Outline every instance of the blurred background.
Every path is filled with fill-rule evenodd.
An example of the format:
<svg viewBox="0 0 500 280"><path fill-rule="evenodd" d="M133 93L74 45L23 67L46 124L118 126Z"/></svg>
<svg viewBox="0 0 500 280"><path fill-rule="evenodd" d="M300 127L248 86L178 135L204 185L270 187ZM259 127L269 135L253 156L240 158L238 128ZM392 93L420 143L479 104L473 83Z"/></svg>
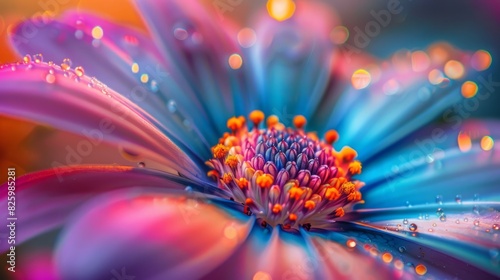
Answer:
<svg viewBox="0 0 500 280"><path fill-rule="evenodd" d="M357 49L381 59L389 59L391 54L404 48L411 51L429 48L431 44L442 41L449 42L457 48L465 50L471 53L481 49L486 50L493 57L490 69L493 81L500 81L500 74L496 74L500 68L500 39L498 26L500 26L500 1L486 0L467 1L397 0L316 0L325 3L331 8L332 15L337 15L350 35L340 38L344 47L358 45ZM134 7L132 1L126 0L107 1L96 0L0 0L0 63L20 61L20 57L13 51L8 42L8 33L16 23L32 17L48 16L54 18L68 10L90 11L123 24L131 25L147 33L144 23ZM22 121L0 118L0 146L0 171L12 166L17 167L18 175L45 167L34 163L41 162L43 157L53 157L52 151L43 146L50 142L53 135L61 132L54 132L50 128ZM265 9L267 0L200 0L205 4L208 11L213 12L214 16L221 16L221 7L227 7L223 14L225 20L235 21L244 27L255 11ZM379 15L380 11L392 8L396 7L400 12L392 15L385 26L381 28L377 35L368 38L361 48L356 42L356 30L362 29ZM500 95L495 91L490 99L480 105L480 109L473 112L470 118L500 118ZM63 138L76 143L79 138L73 135L67 134ZM0 182L4 182L7 174L1 174ZM40 139L46 139L46 144L41 143ZM294 0L297 2L314 0ZM57 142L50 145L57 146ZM41 149L45 154L39 152Z"/></svg>

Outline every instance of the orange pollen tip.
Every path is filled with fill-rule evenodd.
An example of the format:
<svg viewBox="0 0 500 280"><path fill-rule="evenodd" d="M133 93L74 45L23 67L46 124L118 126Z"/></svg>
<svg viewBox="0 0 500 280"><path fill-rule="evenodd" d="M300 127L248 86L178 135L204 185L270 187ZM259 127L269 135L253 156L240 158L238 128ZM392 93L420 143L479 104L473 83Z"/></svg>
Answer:
<svg viewBox="0 0 500 280"><path fill-rule="evenodd" d="M289 215L289 220L292 221L292 222L297 220L297 215L292 213L290 214Z"/></svg>
<svg viewBox="0 0 500 280"><path fill-rule="evenodd" d="M224 183L228 184L233 180L232 176L228 173L225 173L222 178L222 179Z"/></svg>
<svg viewBox="0 0 500 280"><path fill-rule="evenodd" d="M316 133L314 132L309 132L308 134L307 132L307 137L311 139L311 140L318 141L319 141L319 139Z"/></svg>
<svg viewBox="0 0 500 280"><path fill-rule="evenodd" d="M263 188L267 188L271 186L273 183L274 179L272 175L268 174L263 174L259 176L258 176L256 180L257 185L258 185Z"/></svg>
<svg viewBox="0 0 500 280"><path fill-rule="evenodd" d="M341 217L344 216L345 213L343 208L341 207L340 207L335 210L335 214L337 217Z"/></svg>
<svg viewBox="0 0 500 280"><path fill-rule="evenodd" d="M307 119L302 115L298 115L293 118L293 122L294 126L298 129L302 129L306 124L307 123Z"/></svg>
<svg viewBox="0 0 500 280"><path fill-rule="evenodd" d="M239 146L239 139L234 136L229 136L224 139L223 143L226 147L230 147Z"/></svg>
<svg viewBox="0 0 500 280"><path fill-rule="evenodd" d="M351 193L347 196L348 201L357 201L361 200L361 192L357 191L355 191Z"/></svg>
<svg viewBox="0 0 500 280"><path fill-rule="evenodd" d="M219 175L218 171L214 170L211 170L207 172L207 176L215 180L219 178L220 177L220 173Z"/></svg>
<svg viewBox="0 0 500 280"><path fill-rule="evenodd" d="M220 159L224 158L227 153L228 153L229 149L229 148L221 144L218 144L212 148L212 151L214 158Z"/></svg>
<svg viewBox="0 0 500 280"><path fill-rule="evenodd" d="M292 187L289 191L290 198L294 198L296 200L300 199L300 198L304 192L305 191L298 187Z"/></svg>
<svg viewBox="0 0 500 280"><path fill-rule="evenodd" d="M250 198L246 198L245 203L246 205L250 205L253 204L253 200Z"/></svg>
<svg viewBox="0 0 500 280"><path fill-rule="evenodd" d="M279 204L275 204L272 209L272 212L275 214L277 214L281 212L282 208L283 207Z"/></svg>
<svg viewBox="0 0 500 280"><path fill-rule="evenodd" d="M228 155L225 161L225 164L234 169L235 168L238 166L239 161L237 156L235 155Z"/></svg>
<svg viewBox="0 0 500 280"><path fill-rule="evenodd" d="M246 186L247 188L249 183L248 180L245 178L240 178L236 180L237 185L242 189L246 188Z"/></svg>
<svg viewBox="0 0 500 280"><path fill-rule="evenodd" d="M305 208L309 210L311 210L315 208L316 204L315 202L311 200L307 200L304 205L304 209Z"/></svg>
<svg viewBox="0 0 500 280"><path fill-rule="evenodd" d="M327 187L325 194L325 198L327 198L329 200L335 200L339 198L340 196L340 194L338 190L332 187L328 188Z"/></svg>
<svg viewBox="0 0 500 280"><path fill-rule="evenodd" d="M239 116L238 118L239 122L240 120L241 126L245 125L246 122L246 118L243 116Z"/></svg>
<svg viewBox="0 0 500 280"><path fill-rule="evenodd" d="M257 126L264 120L265 116L263 112L259 110L253 110L249 115L249 119L253 122L255 126Z"/></svg>
<svg viewBox="0 0 500 280"><path fill-rule="evenodd" d="M327 144L328 143L330 145L334 143L339 139L339 135L337 131L335 130L329 130L325 133L324 137Z"/></svg>
<svg viewBox="0 0 500 280"><path fill-rule="evenodd" d="M229 119L228 119L227 123L227 127L232 131L236 131L240 129L242 126L241 120L239 118L233 117Z"/></svg>
<svg viewBox="0 0 500 280"><path fill-rule="evenodd" d="M272 115L267 118L267 127L269 127L270 128L279 123L279 119L276 115Z"/></svg>
<svg viewBox="0 0 500 280"><path fill-rule="evenodd" d="M350 163L348 167L348 171L353 175L360 174L362 170L362 167L361 162L357 161L353 161L355 162Z"/></svg>
<svg viewBox="0 0 500 280"><path fill-rule="evenodd" d="M349 181L342 184L341 189L341 190L344 194L348 195L356 191L356 189L355 184Z"/></svg>
<svg viewBox="0 0 500 280"><path fill-rule="evenodd" d="M353 148L346 146L344 147L343 147L340 153L341 153L342 160L345 162L349 162L353 160L357 155L357 153Z"/></svg>

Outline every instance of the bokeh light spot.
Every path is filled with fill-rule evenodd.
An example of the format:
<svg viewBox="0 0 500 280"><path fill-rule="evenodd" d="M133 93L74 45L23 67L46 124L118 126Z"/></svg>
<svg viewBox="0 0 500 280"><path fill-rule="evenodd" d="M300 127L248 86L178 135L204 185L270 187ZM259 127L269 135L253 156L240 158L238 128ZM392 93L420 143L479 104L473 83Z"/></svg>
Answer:
<svg viewBox="0 0 500 280"><path fill-rule="evenodd" d="M382 260L386 263L390 263L393 259L393 258L392 254L391 254L387 252L382 255Z"/></svg>
<svg viewBox="0 0 500 280"><path fill-rule="evenodd" d="M454 60L451 60L447 62L444 67L444 71L447 76L452 79L459 79L463 77L465 72L465 70L463 64L458 61Z"/></svg>
<svg viewBox="0 0 500 280"><path fill-rule="evenodd" d="M482 149L485 151L487 151L491 150L494 146L494 141L492 137L488 136L483 136L480 143Z"/></svg>
<svg viewBox="0 0 500 280"><path fill-rule="evenodd" d="M131 67L131 71L134 73L138 73L139 71L139 65L137 63L133 63Z"/></svg>
<svg viewBox="0 0 500 280"><path fill-rule="evenodd" d="M228 62L230 67L235 70L241 68L243 62L242 57L238 54L233 54L229 57Z"/></svg>
<svg viewBox="0 0 500 280"><path fill-rule="evenodd" d="M148 74L142 74L140 78L140 81L143 83L147 83L149 81L149 77Z"/></svg>
<svg viewBox="0 0 500 280"><path fill-rule="evenodd" d="M472 145L470 136L469 135L462 132L460 132L457 139L458 143L458 148L459 146L460 151L464 152L468 152L471 148Z"/></svg>
<svg viewBox="0 0 500 280"><path fill-rule="evenodd" d="M248 48L254 45L256 41L256 34L254 30L250 28L243 28L238 32L237 37L238 43L244 48Z"/></svg>
<svg viewBox="0 0 500 280"><path fill-rule="evenodd" d="M292 17L295 11L296 6L294 2L291 0L268 0L267 4L267 8L269 15L273 18L278 21L283 21Z"/></svg>
<svg viewBox="0 0 500 280"><path fill-rule="evenodd" d="M332 42L338 45L344 44L348 39L349 37L349 30L344 26L337 26L332 30L330 34L330 38Z"/></svg>
<svg viewBox="0 0 500 280"><path fill-rule="evenodd" d="M430 65L430 59L428 55L425 52L421 51L416 51L412 53L411 57L412 63L412 67L413 71L417 72L421 72L427 70L427 69Z"/></svg>
<svg viewBox="0 0 500 280"><path fill-rule="evenodd" d="M357 69L353 74L351 80L352 84L355 89L362 89L367 87L371 82L371 76L369 72L367 70L363 69Z"/></svg>
<svg viewBox="0 0 500 280"><path fill-rule="evenodd" d="M474 69L478 71L482 71L488 69L490 66L492 62L492 58L489 52L488 52L484 50L477 50L473 55L471 59L471 65Z"/></svg>
<svg viewBox="0 0 500 280"><path fill-rule="evenodd" d="M346 244L348 248L354 248L356 246L356 242L354 240L350 239L348 240L347 240Z"/></svg>
<svg viewBox="0 0 500 280"><path fill-rule="evenodd" d="M102 38L104 33L103 29L99 26L95 26L92 30L91 33L93 38L98 40Z"/></svg>
<svg viewBox="0 0 500 280"><path fill-rule="evenodd" d="M224 230L224 236L229 239L233 239L236 238L237 234L237 230L232 226L227 226Z"/></svg>
<svg viewBox="0 0 500 280"><path fill-rule="evenodd" d="M429 72L428 77L429 82L434 85L439 85L444 80L444 76L442 72L441 71L437 69L434 69Z"/></svg>
<svg viewBox="0 0 500 280"><path fill-rule="evenodd" d="M383 90L386 95L392 95L398 93L400 86L396 79L389 79L383 86Z"/></svg>
<svg viewBox="0 0 500 280"><path fill-rule="evenodd" d="M461 91L462 95L466 98L471 98L475 96L478 90L478 87L476 83L471 81L467 81L462 84Z"/></svg>

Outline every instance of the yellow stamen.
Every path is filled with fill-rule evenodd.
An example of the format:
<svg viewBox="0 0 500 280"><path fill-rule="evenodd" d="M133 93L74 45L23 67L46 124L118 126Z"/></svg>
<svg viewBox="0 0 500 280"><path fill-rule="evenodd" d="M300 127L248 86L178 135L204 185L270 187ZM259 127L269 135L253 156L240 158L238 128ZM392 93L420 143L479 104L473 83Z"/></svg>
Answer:
<svg viewBox="0 0 500 280"><path fill-rule="evenodd" d="M344 216L345 213L343 208L341 207L340 207L335 210L335 214L337 217L341 217Z"/></svg>
<svg viewBox="0 0 500 280"><path fill-rule="evenodd" d="M247 187L248 187L249 182L248 181L246 178L238 178L240 179L236 179L236 182L241 189L243 189Z"/></svg>
<svg viewBox="0 0 500 280"><path fill-rule="evenodd" d="M229 173L225 173L222 178L223 182L227 184L229 184L232 180L233 179L231 175Z"/></svg>
<svg viewBox="0 0 500 280"><path fill-rule="evenodd" d="M227 153L229 150L229 148L221 144L217 144L216 146L212 147L212 151L214 158L220 159L224 158Z"/></svg>
<svg viewBox="0 0 500 280"><path fill-rule="evenodd" d="M349 181L350 182L347 182L343 183L341 187L341 191L346 195L348 195L356 191L355 184Z"/></svg>
<svg viewBox="0 0 500 280"><path fill-rule="evenodd" d="M268 174L263 174L259 176L258 176L256 180L257 185L258 185L263 188L267 188L271 186L273 183L274 179L272 175Z"/></svg>
<svg viewBox="0 0 500 280"><path fill-rule="evenodd" d="M264 120L265 116L263 112L259 110L254 110L249 114L249 118L255 126L256 127Z"/></svg>
<svg viewBox="0 0 500 280"><path fill-rule="evenodd" d="M233 118L228 119L227 123L227 127L233 132L238 130L242 127L242 123L240 119L235 117L231 117Z"/></svg>
<svg viewBox="0 0 500 280"><path fill-rule="evenodd" d="M350 163L348 167L349 172L354 175L359 174L361 173L362 167L361 162L357 161L353 161L355 162Z"/></svg>
<svg viewBox="0 0 500 280"><path fill-rule="evenodd" d="M349 201L360 201L362 196L361 193L362 192L356 191L351 192L353 193L348 194L347 199Z"/></svg>
<svg viewBox="0 0 500 280"><path fill-rule="evenodd" d="M225 164L229 166L229 167L234 169L235 168L238 166L239 161L237 156L235 155L228 155L225 161Z"/></svg>
<svg viewBox="0 0 500 280"><path fill-rule="evenodd" d="M326 189L325 198L327 198L329 200L335 200L339 198L340 197L340 193L339 192L336 188L331 187Z"/></svg>
<svg viewBox="0 0 500 280"><path fill-rule="evenodd" d="M309 209L307 210L311 210L315 208L316 207L316 203L312 200L307 200L304 204L304 208Z"/></svg>
<svg viewBox="0 0 500 280"><path fill-rule="evenodd" d="M327 144L331 145L336 142L339 138L339 135L337 131L335 130L329 130L325 133L324 137Z"/></svg>
<svg viewBox="0 0 500 280"><path fill-rule="evenodd" d="M300 199L300 198L304 192L305 191L298 187L292 187L289 191L290 198L294 198L296 200Z"/></svg>
<svg viewBox="0 0 500 280"><path fill-rule="evenodd" d="M281 212L282 208L283 207L279 204L275 204L272 209L272 212L275 214L277 214Z"/></svg>
<svg viewBox="0 0 500 280"><path fill-rule="evenodd" d="M270 128L279 123L279 119L276 115L272 115L267 118L267 127L269 127Z"/></svg>
<svg viewBox="0 0 500 280"><path fill-rule="evenodd" d="M294 117L293 122L294 126L298 129L302 129L306 124L307 123L307 119L303 116L302 115L298 115Z"/></svg>

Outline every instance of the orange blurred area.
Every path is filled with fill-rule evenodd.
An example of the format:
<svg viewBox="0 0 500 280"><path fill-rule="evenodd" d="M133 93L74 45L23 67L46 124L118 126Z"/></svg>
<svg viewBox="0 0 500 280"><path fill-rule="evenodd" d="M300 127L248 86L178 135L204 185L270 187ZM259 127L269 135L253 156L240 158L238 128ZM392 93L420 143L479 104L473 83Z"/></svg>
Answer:
<svg viewBox="0 0 500 280"><path fill-rule="evenodd" d="M12 49L8 41L8 35L13 26L17 23L32 17L42 16L54 18L69 10L90 11L122 24L132 25L140 29L145 29L145 25L140 17L131 1L119 1L119 7L117 7L117 1L87 0L25 0L21 1L11 0L1 0L0 5L0 63L5 63L19 60L19 58Z"/></svg>

